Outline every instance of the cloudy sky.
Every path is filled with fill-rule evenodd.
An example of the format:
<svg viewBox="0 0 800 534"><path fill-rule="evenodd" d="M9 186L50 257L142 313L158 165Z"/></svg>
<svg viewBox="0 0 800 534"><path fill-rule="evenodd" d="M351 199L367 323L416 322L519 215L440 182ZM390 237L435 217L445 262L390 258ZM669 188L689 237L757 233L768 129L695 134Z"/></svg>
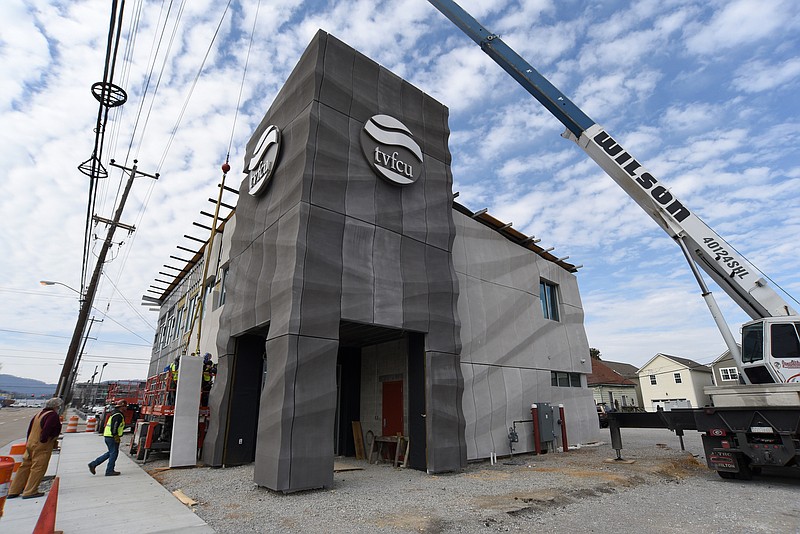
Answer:
<svg viewBox="0 0 800 534"><path fill-rule="evenodd" d="M121 221L137 227L132 236L118 230L106 264L93 316L104 321L93 324L78 380L89 380L97 365L108 362L102 379L145 378L157 315L138 303L187 234L205 237L193 224L210 205L230 145L232 170L227 183L239 186L244 145L315 32L321 27L449 106L454 179L460 202L474 210L485 208L578 265L589 342L607 359L641 365L659 351L708 363L726 350L678 248L576 145L559 137L564 128L426 0L248 1L187 1L127 0L115 82L128 92L129 101L109 115L103 162L111 171L98 190L95 214L110 219L124 177L107 164L110 158L161 177L136 179ZM462 0L461 5L502 38L618 140L696 213L791 295L800 295L796 245L800 229L800 7L794 0L559 0ZM0 372L56 383L77 317L89 180L76 167L91 156L98 108L89 87L102 78L110 13L109 0L5 0L0 3L0 67L0 151L5 170L0 186L0 209L6 226L0 237ZM720 289L714 293L735 335L746 317ZM90 271L101 242L91 241ZM52 280L67 285L40 287L39 280ZM106 235L101 224L91 234ZM254 38L245 75L251 33Z"/></svg>

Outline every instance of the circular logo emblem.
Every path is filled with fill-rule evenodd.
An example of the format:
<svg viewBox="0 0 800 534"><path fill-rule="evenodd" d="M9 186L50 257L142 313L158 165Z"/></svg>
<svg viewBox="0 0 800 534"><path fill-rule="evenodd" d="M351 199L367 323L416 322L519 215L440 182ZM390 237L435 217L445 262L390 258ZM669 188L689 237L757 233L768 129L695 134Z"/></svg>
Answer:
<svg viewBox="0 0 800 534"><path fill-rule="evenodd" d="M361 144L363 153L373 169L379 176L394 184L401 185L409 185L421 178L424 172L422 151L419 146L414 140L410 130L398 120L390 116L381 114L374 116L367 121L361 133Z"/></svg>
<svg viewBox="0 0 800 534"><path fill-rule="evenodd" d="M266 189L266 185L273 173L279 153L281 137L280 131L277 126L271 125L264 130L255 147L246 169L249 174L249 191L250 195L255 196L259 195Z"/></svg>

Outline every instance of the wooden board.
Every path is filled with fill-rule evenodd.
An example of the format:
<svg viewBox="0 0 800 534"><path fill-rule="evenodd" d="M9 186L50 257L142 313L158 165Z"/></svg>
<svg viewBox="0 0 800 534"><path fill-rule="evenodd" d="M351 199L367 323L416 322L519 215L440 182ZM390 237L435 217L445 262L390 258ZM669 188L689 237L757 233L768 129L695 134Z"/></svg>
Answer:
<svg viewBox="0 0 800 534"><path fill-rule="evenodd" d="M362 430L360 421L352 421L352 427L355 445L355 452L357 460L361 460L366 459Z"/></svg>
<svg viewBox="0 0 800 534"><path fill-rule="evenodd" d="M174 496L180 500L181 502L190 507L197 504L197 501L195 501L186 495L180 489L172 492Z"/></svg>

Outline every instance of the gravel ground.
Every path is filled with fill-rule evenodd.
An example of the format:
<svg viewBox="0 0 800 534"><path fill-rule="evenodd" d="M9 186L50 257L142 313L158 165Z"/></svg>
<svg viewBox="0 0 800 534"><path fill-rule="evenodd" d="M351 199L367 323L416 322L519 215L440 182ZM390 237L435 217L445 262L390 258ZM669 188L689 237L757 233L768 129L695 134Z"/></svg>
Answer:
<svg viewBox="0 0 800 534"><path fill-rule="evenodd" d="M338 464L362 469L335 472L333 488L285 495L255 486L252 465L222 469L204 468L165 470L166 460L149 461L144 467L171 492L179 489L198 502L194 511L219 533L284 532L324 533L333 532L521 532L544 531L610 533L674 532L733 533L769 532L800 533L800 474L784 475L765 473L748 482L722 479L706 468L699 434L693 431L685 436L687 452L681 452L678 438L669 431L657 429L623 429L624 458L634 463L607 462L615 455L607 443L581 448L565 454L523 455L502 459L494 467L488 462L472 463L458 473L431 475L408 469L395 469L386 464L372 465L349 458L337 459Z"/></svg>

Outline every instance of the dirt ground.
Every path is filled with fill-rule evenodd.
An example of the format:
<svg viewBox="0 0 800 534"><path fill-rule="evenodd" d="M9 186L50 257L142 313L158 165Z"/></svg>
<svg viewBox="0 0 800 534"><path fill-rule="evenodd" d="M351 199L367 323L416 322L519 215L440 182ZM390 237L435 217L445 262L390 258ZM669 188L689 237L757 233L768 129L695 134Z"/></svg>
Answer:
<svg viewBox="0 0 800 534"><path fill-rule="evenodd" d="M219 469L167 469L165 460L150 461L143 467L170 491L179 490L198 503L192 508L218 532L253 532L302 530L306 532L355 532L376 530L391 532L478 532L488 530L527 530L548 513L588 500L600 501L604 496L634 491L639 487L679 483L691 479L714 479L697 450L681 451L675 435L662 435L659 441L642 444L632 441L624 452L625 462L614 461L614 451L604 442L563 453L527 454L501 458L495 466L486 461L470 463L460 472L432 475L407 469L392 468L389 464L370 465L352 458L337 459L333 488L302 492L286 495L258 487L253 483L253 465Z"/></svg>

